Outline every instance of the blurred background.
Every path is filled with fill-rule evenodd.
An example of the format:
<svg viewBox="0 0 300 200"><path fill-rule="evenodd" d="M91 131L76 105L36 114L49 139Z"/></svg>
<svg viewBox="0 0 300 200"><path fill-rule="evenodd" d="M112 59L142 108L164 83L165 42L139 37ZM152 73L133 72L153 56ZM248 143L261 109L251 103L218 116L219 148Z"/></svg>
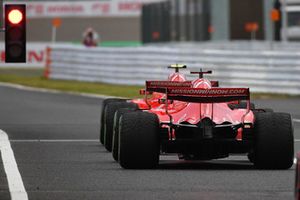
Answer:
<svg viewBox="0 0 300 200"><path fill-rule="evenodd" d="M89 0L51 1L32 0L28 1L18 1L3 1L6 3L23 3L27 4L27 17L28 21L27 28L27 38L29 42L41 42L45 43L54 42L64 42L78 44L82 42L83 33L88 27L92 27L99 35L98 43L102 46L138 46L147 43L160 42L217 41L246 40L285 41L296 41L300 39L300 0L237 0L103 0L93 1ZM29 54L29 62L40 61L42 55L41 51L45 45L36 45L32 47L29 44L29 49L37 49Z"/></svg>
<svg viewBox="0 0 300 200"><path fill-rule="evenodd" d="M300 0L225 0L103 0L93 1L89 0L55 1L45 1L31 0L29 1L6 1L7 3L18 2L27 4L28 30L28 41L41 41L48 42L52 40L52 27L55 20L60 21L59 30L57 34L56 40L64 42L80 42L82 37L82 31L88 27L93 27L101 36L101 41L106 42L129 42L140 43L168 41L245 40L253 39L264 40L295 40L300 39L300 31L298 30L300 21ZM251 31L256 33L251 35Z"/></svg>
<svg viewBox="0 0 300 200"><path fill-rule="evenodd" d="M36 67L45 69L45 77L52 79L61 79L134 85L142 85L145 79L162 78L167 77L167 72L161 68L173 63L185 63L193 69L205 66L218 72L213 77L224 81L225 85L250 86L254 91L263 92L270 92L268 84L275 84L277 80L282 80L284 85L279 92L291 91L290 94L300 94L298 71L300 43L300 0L99 0L45 1L31 0L29 1L3 1L7 3L25 3L27 7L27 63L17 67ZM4 59L3 42L0 46L2 62ZM7 64L1 63L1 67L16 67L14 64ZM281 72L284 65L285 71Z"/></svg>

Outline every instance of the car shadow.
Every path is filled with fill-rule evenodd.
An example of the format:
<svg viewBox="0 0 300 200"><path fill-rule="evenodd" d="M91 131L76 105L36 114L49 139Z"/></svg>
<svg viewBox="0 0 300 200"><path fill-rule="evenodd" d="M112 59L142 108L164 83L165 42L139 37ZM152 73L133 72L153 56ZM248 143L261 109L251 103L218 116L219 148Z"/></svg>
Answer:
<svg viewBox="0 0 300 200"><path fill-rule="evenodd" d="M177 160L173 161L169 160L161 160L159 164L158 169L179 170L257 170L252 163L246 160L222 160L202 161L193 161Z"/></svg>

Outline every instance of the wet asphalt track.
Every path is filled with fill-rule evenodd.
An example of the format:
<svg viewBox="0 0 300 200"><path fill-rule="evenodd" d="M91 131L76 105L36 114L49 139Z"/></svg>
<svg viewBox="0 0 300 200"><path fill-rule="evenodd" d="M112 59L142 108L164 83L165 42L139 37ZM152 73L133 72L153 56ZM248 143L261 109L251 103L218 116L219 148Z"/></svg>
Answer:
<svg viewBox="0 0 300 200"><path fill-rule="evenodd" d="M294 169L279 171L255 170L245 157L231 157L225 160L206 162L183 162L171 159L176 157L163 157L159 169L153 170L123 170L117 163L113 162L112 158L97 141L99 132L100 111L101 99L91 98L62 94L52 94L26 91L5 87L0 87L0 128L6 132L11 140L11 143L26 190L30 200L67 200L126 199L130 200L151 199L201 199L205 200L224 199L293 199ZM284 100L261 100L254 102L261 106L272 108L277 111L290 112L294 118L300 119L300 99L288 99ZM0 163L0 200L10 199L6 178L3 168L3 163ZM300 139L300 123L295 123L295 139ZM300 143L295 142L295 150L300 150Z"/></svg>

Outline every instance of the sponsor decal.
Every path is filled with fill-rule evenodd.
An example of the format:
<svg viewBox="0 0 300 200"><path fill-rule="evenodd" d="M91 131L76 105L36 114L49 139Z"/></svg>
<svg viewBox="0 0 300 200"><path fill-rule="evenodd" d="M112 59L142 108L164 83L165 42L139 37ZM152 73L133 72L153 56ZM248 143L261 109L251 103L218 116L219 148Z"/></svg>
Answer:
<svg viewBox="0 0 300 200"><path fill-rule="evenodd" d="M140 2L120 2L118 5L118 10L121 11L138 11L138 12L140 11L142 7L142 3Z"/></svg>
<svg viewBox="0 0 300 200"><path fill-rule="evenodd" d="M182 82L160 81L147 81L146 83L147 87L191 87L191 82Z"/></svg>
<svg viewBox="0 0 300 200"><path fill-rule="evenodd" d="M245 95L245 96L249 95L249 89L245 88L227 88L209 89L203 89L193 88L191 89L168 89L168 94L171 95L203 95L208 96L221 95L226 96L237 95L237 96L241 95Z"/></svg>
<svg viewBox="0 0 300 200"><path fill-rule="evenodd" d="M28 44L27 42L27 62L25 63L17 63L19 64L13 63L5 63L5 56L4 43L0 43L0 51L1 55L0 60L0 67L21 67L19 68L26 67L34 67L41 68L45 67L46 61L46 56L47 58L46 51L48 45L49 47L49 43L33 43L29 42Z"/></svg>
<svg viewBox="0 0 300 200"><path fill-rule="evenodd" d="M23 3L27 5L27 18L34 18L45 17L49 18L66 17L89 17L114 16L133 17L137 17L141 15L141 10L143 3L157 2L162 0L112 0L110 1L106 0L101 1L66 1L60 1L54 2L46 1L48 2L38 1L33 2L29 1L17 2L19 3ZM6 4L10 4L12 2L6 2Z"/></svg>

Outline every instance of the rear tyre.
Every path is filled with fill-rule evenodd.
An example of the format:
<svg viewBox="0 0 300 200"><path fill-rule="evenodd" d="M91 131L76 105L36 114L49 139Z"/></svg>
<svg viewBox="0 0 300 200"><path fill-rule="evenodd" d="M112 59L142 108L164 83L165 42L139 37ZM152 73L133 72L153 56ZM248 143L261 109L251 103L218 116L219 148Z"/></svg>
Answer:
<svg viewBox="0 0 300 200"><path fill-rule="evenodd" d="M292 122L290 114L280 113L265 112L263 113L255 113L254 136L254 154L253 161L254 165L258 168L265 169L288 169L293 165L294 149L293 129Z"/></svg>
<svg viewBox="0 0 300 200"><path fill-rule="evenodd" d="M112 147L112 155L114 159L114 160L118 162L119 158L119 148L118 150L119 144L119 120L121 116L125 113L134 112L138 109L134 108L122 108L120 109L119 109L115 112L113 130Z"/></svg>
<svg viewBox="0 0 300 200"><path fill-rule="evenodd" d="M160 152L159 143L159 122L158 118L155 114L146 112L132 112L123 114L120 119L119 144L119 162L122 167L126 169L149 169L154 168L158 165L159 161L159 150Z"/></svg>
<svg viewBox="0 0 300 200"><path fill-rule="evenodd" d="M104 117L106 105L113 102L121 102L126 100L124 99L113 98L110 98L103 100L102 105L101 115L100 124L100 132L99 139L101 144L104 144Z"/></svg>
<svg viewBox="0 0 300 200"><path fill-rule="evenodd" d="M121 108L133 108L137 109L138 107L137 105L133 103L123 102L114 102L106 105L104 119L104 145L107 151L111 152L112 150L112 138L113 134L114 116L116 111Z"/></svg>
<svg viewBox="0 0 300 200"><path fill-rule="evenodd" d="M263 112L269 112L273 113L274 112L273 109L269 108L263 108L261 109L265 111Z"/></svg>

